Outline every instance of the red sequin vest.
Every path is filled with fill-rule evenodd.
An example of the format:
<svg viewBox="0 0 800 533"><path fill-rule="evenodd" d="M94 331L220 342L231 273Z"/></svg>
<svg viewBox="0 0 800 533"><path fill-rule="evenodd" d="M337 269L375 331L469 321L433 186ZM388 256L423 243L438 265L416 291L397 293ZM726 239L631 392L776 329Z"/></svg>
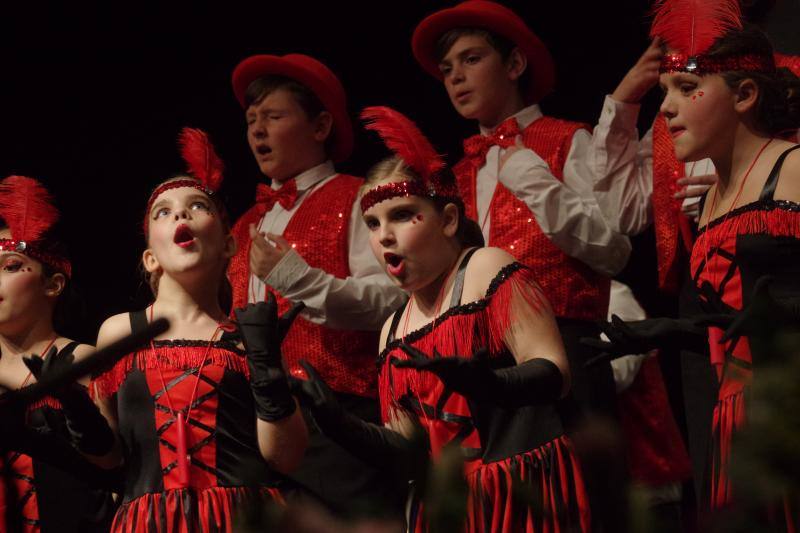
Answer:
<svg viewBox="0 0 800 533"><path fill-rule="evenodd" d="M488 245L501 248L512 254L518 261L531 268L549 301L557 317L590 320L604 319L607 312L610 284L609 278L595 272L584 263L569 256L554 244L542 231L527 205L499 182L490 206L491 225ZM522 131L523 144L534 151L548 163L552 175L563 181L563 169L575 132L588 126L582 124L542 116ZM463 158L454 168L459 191L464 201L467 217L477 220L476 193L476 183L477 173L483 161L476 164L468 158Z"/></svg>
<svg viewBox="0 0 800 533"><path fill-rule="evenodd" d="M302 316L297 318L282 345L283 358L288 371L295 377L306 378L298 359L306 359L314 365L328 384L336 391L363 396L377 397L377 374L375 359L378 343L378 333L349 330L335 330L307 321ZM352 207L362 180L354 177L340 174L309 194L293 215L283 234L299 255L313 268L318 268L338 278L345 278L350 274L348 258L348 231ZM250 276L249 263L250 239L248 229L250 223L258 224L261 218L255 205L243 215L232 229L238 245L237 253L232 259L227 273L233 288L233 309L247 305ZM277 296L282 314L291 304L268 285L267 289Z"/></svg>
<svg viewBox="0 0 800 533"><path fill-rule="evenodd" d="M688 256L679 250L682 245L685 253L691 250L693 238L689 220L681 213L682 200L673 198L678 189L677 179L685 176L685 165L676 159L673 142L668 130L666 120L660 113L653 123L653 183L652 204L658 272L659 287L671 293L678 289L681 259L679 258Z"/></svg>

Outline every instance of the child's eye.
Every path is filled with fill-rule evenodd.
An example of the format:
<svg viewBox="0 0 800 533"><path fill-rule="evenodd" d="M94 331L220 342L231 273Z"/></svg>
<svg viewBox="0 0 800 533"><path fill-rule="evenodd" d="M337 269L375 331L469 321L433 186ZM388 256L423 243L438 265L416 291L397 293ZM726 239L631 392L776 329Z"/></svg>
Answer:
<svg viewBox="0 0 800 533"><path fill-rule="evenodd" d="M400 211L396 211L393 215L394 219L397 220L401 221L408 220L412 218L414 214L409 210L398 210Z"/></svg>
<svg viewBox="0 0 800 533"><path fill-rule="evenodd" d="M468 64L474 64L481 60L481 56L477 55L471 55L467 57L465 61Z"/></svg>
<svg viewBox="0 0 800 533"><path fill-rule="evenodd" d="M364 221L368 229L373 230L378 228L379 224L377 220L372 218L368 219Z"/></svg>
<svg viewBox="0 0 800 533"><path fill-rule="evenodd" d="M23 263L18 260L10 260L3 264L3 270L9 272L17 272L21 268Z"/></svg>
<svg viewBox="0 0 800 533"><path fill-rule="evenodd" d="M168 216L170 212L169 208L165 207L162 207L155 211L152 218L156 219L160 218L164 216Z"/></svg>
<svg viewBox="0 0 800 533"><path fill-rule="evenodd" d="M191 203L190 208L193 209L201 209L207 211L211 210L210 209L210 208L207 203L206 203L202 201L196 201Z"/></svg>
<svg viewBox="0 0 800 533"><path fill-rule="evenodd" d="M439 69L442 75L444 76L448 75L451 71L452 67L448 65L441 65L440 64Z"/></svg>
<svg viewBox="0 0 800 533"><path fill-rule="evenodd" d="M687 95L685 94L690 94L697 88L696 84L685 83L680 85L680 89L682 93L682 94Z"/></svg>

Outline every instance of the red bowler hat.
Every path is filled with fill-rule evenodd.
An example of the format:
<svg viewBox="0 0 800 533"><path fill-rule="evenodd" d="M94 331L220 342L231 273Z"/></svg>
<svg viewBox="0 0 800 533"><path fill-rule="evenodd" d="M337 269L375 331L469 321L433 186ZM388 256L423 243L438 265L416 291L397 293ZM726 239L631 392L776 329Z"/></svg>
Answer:
<svg viewBox="0 0 800 533"><path fill-rule="evenodd" d="M269 75L278 75L293 79L307 87L318 97L324 107L333 116L332 140L330 158L336 162L345 161L353 151L354 139L352 124L347 111L346 95L342 84L333 72L321 62L309 56L301 54L288 54L283 56L269 55L256 55L246 58L237 65L232 75L233 92L244 109L245 105L245 94L249 85L259 78Z"/></svg>
<svg viewBox="0 0 800 533"><path fill-rule="evenodd" d="M424 69L435 77L441 80L442 76L436 56L436 43L443 34L452 29L459 28L481 28L505 37L515 43L526 56L528 61L527 76L531 77L525 96L527 101L535 103L552 91L555 81L555 70L552 57L542 41L530 30L522 19L507 7L488 0L468 0L453 7L436 12L422 20L416 28L412 38L412 45L414 56Z"/></svg>

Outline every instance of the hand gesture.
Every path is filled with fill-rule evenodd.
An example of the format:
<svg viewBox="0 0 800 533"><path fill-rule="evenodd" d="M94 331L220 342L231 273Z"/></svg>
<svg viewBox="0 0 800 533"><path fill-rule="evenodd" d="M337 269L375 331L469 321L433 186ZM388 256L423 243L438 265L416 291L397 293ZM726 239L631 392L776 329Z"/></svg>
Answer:
<svg viewBox="0 0 800 533"><path fill-rule="evenodd" d="M332 415L339 414L341 410L339 403L334 393L315 368L308 361L300 359L299 365L304 369L308 379L304 380L293 378L290 379L290 387L292 391L302 405L310 410L316 419L330 419Z"/></svg>
<svg viewBox="0 0 800 533"><path fill-rule="evenodd" d="M258 232L254 224L250 224L249 228L249 232L251 243L249 254L249 263L251 272L263 281L270 273L278 263L292 248L289 242L282 236L277 234ZM270 244L267 239L275 243L275 245Z"/></svg>
<svg viewBox="0 0 800 533"><path fill-rule="evenodd" d="M279 318L277 301L273 293L268 293L266 302L252 303L243 308L235 309L234 314L239 326L245 348L248 354L280 354L280 346L295 318L306 306L301 302L294 303L290 309Z"/></svg>
<svg viewBox="0 0 800 533"><path fill-rule="evenodd" d="M406 360L393 359L392 364L398 368L410 368L433 373L449 388L458 393L478 400L489 394L496 380L496 376L489 366L488 351L484 348L477 351L472 358L452 357L443 357L435 350L431 358L413 346L404 343L399 346L410 358Z"/></svg>
<svg viewBox="0 0 800 533"><path fill-rule="evenodd" d="M29 356L23 357L23 362L37 381L41 381L43 377L56 375L70 367L74 362L74 355L71 348L65 348L59 351L56 346L52 346L48 351L43 358L37 354L33 354ZM53 392L55 397L63 396L64 389Z"/></svg>
<svg viewBox="0 0 800 533"><path fill-rule="evenodd" d="M660 38L656 37L636 63L628 72L611 95L614 100L625 103L637 104L652 87L658 82L660 65L663 55Z"/></svg>

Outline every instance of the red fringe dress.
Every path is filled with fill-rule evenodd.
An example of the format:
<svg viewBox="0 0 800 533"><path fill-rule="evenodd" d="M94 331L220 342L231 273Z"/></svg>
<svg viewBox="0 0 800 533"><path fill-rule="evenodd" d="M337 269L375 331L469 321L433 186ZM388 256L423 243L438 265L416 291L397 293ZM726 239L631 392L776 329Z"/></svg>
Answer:
<svg viewBox="0 0 800 533"><path fill-rule="evenodd" d="M800 286L796 267L800 253L800 203L773 199L784 157L797 146L784 152L776 162L757 201L732 210L729 214L713 220L700 230L692 252L691 271L696 288L709 285L725 309L719 309L719 303L711 303L701 298L709 312L738 311L746 305L756 281L763 275L770 274L783 281L773 284L774 292L791 290L796 293ZM720 508L732 503L729 469L733 436L745 425L747 417L747 394L754 375L754 361L747 337L736 338L723 345L717 344L722 332L717 328L710 328L709 337L711 360L719 382L719 392L711 427L711 456L708 488L711 508ZM787 268L792 272L781 272Z"/></svg>
<svg viewBox="0 0 800 533"><path fill-rule="evenodd" d="M256 420L245 356L234 341L226 333L220 341L188 340L154 340L154 351L148 346L123 358L112 369L95 380L95 388L100 398L116 395L119 429L125 460L125 480L122 504L115 517L112 527L113 532L170 532L174 531L229 532L238 506L269 499L283 502L276 486L279 479L268 468L258 449L256 434ZM187 452L190 458L188 487L180 481L177 457L178 437L177 412L182 412L186 420ZM146 325L144 311L131 314L132 329L136 331ZM205 357L205 363L198 378L198 372Z"/></svg>
<svg viewBox="0 0 800 533"><path fill-rule="evenodd" d="M428 433L433 461L437 460L446 445L459 445L466 456L465 475L469 490L465 530L471 532L549 532L589 530L588 500L578 464L554 406L546 405L506 410L478 404L446 388L434 374L408 369L399 369L390 364L393 358L408 358L398 346L403 341L430 355L435 348L442 356L470 357L478 348L488 347L494 364L500 367L516 364L502 341L512 319L510 315L512 295L540 294L530 269L518 263L509 264L496 275L483 299L467 304L459 304L468 255L459 267L450 308L432 323L395 340L394 332L404 309L396 312L388 344L379 357L380 370L379 387L383 420L388 421L393 410L402 410L412 415ZM413 504L409 521L411 531L425 531L420 505ZM532 496L528 502L518 496L519 487Z"/></svg>

